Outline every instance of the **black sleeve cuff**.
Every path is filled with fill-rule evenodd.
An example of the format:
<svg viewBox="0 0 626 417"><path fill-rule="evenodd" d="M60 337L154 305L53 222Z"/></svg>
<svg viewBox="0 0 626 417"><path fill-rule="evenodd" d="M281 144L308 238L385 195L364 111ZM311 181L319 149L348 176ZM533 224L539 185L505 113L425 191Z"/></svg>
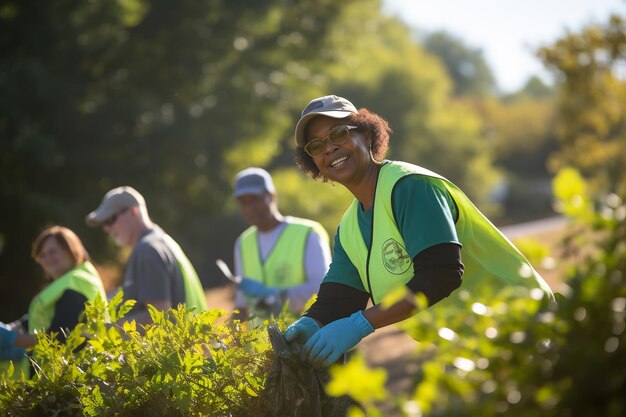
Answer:
<svg viewBox="0 0 626 417"><path fill-rule="evenodd" d="M344 284L332 283L322 283L315 302L307 311L304 315L315 319L324 325L339 319L350 316L354 312L365 309L369 298L369 294Z"/></svg>
<svg viewBox="0 0 626 417"><path fill-rule="evenodd" d="M414 294L423 293L428 299L429 306L434 304L448 296L461 285L464 266L461 260L461 248L458 244L450 243L445 243L428 248L416 255L414 259L414 276L406 285Z"/></svg>

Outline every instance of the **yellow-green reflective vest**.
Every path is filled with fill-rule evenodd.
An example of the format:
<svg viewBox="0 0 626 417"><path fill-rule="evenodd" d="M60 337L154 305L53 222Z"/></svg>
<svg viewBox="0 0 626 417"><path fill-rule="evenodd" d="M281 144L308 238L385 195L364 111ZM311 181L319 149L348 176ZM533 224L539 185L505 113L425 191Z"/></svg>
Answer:
<svg viewBox="0 0 626 417"><path fill-rule="evenodd" d="M165 235L165 241L172 251L176 259L183 278L185 295L185 303L188 308L193 308L195 314L208 310L205 292L195 269L179 245L168 235Z"/></svg>
<svg viewBox="0 0 626 417"><path fill-rule="evenodd" d="M94 266L89 261L78 265L54 281L38 294L34 298L30 304L28 313L29 333L33 334L37 331L43 331L47 330L53 319L56 303L66 290L73 290L85 296L87 300L92 301L99 296L106 303L106 296L100 276Z"/></svg>
<svg viewBox="0 0 626 417"><path fill-rule="evenodd" d="M87 300L92 301L99 297L106 303L106 296L100 276L94 266L89 261L78 265L51 283L32 299L28 312L29 334L34 334L48 329L54 316L56 304L66 290L73 290L85 296ZM27 378L30 372L29 363L28 359L26 358L15 362L15 372L12 378L19 378L22 371ZM6 368L8 363L3 363L0 368Z"/></svg>
<svg viewBox="0 0 626 417"><path fill-rule="evenodd" d="M307 239L310 233L316 232L328 242L328 235L324 228L318 223L310 220L293 217L289 217L285 226L282 230L267 258L262 262L258 241L258 230L256 226L251 226L242 233L240 239L240 250L242 262L243 276L261 282L272 288L287 288L304 284L307 280L304 264Z"/></svg>
<svg viewBox="0 0 626 417"><path fill-rule="evenodd" d="M351 261L357 269L365 289L370 293L373 303L380 303L387 294L408 282L414 275L412 260L405 249L406 245L395 221L392 206L392 191L398 180L407 175L415 174L430 177L441 181L456 203L459 213L456 229L458 237L462 245L462 260L465 266L461 288L466 290L473 296L479 296L483 292L490 293L495 288L519 286L539 289L552 300L554 297L548 285L513 244L480 212L458 187L440 175L419 166L397 161L386 161L381 168L374 197L371 247L366 247L358 223L358 201L354 200L340 222L339 237L342 245Z"/></svg>

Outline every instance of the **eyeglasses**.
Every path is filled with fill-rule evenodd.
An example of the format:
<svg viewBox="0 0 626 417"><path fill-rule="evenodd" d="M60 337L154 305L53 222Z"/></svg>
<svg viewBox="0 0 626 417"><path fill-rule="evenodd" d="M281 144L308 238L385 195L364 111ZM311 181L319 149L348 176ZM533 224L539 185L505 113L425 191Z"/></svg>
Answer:
<svg viewBox="0 0 626 417"><path fill-rule="evenodd" d="M343 144L348 139L350 130L357 129L357 126L339 125L330 130L329 134L324 138L312 138L304 147L305 152L312 157L316 157L322 154L326 148L326 143L327 141L335 145Z"/></svg>
<svg viewBox="0 0 626 417"><path fill-rule="evenodd" d="M128 210L128 208L126 208L116 213L109 218L103 221L103 225L110 226L114 224L119 216Z"/></svg>

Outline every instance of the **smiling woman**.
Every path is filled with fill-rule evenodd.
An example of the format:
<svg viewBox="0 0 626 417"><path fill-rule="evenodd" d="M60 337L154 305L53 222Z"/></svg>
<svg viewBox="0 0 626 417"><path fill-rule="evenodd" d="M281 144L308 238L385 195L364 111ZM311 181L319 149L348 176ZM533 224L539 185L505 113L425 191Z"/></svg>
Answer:
<svg viewBox="0 0 626 417"><path fill-rule="evenodd" d="M51 280L50 284L33 298L26 316L8 325L0 326L0 360L17 360L24 359L24 349L33 346L36 342L35 333L39 331L57 332L59 339L63 339L66 329L74 328L84 310L86 301L92 301L98 297L106 302L106 297L100 276L90 261L89 256L78 236L70 229L60 226L53 226L42 231L33 243L32 256L42 268L46 277Z"/></svg>
<svg viewBox="0 0 626 417"><path fill-rule="evenodd" d="M45 231L34 241L32 254L34 259L42 268L46 276L53 280L57 279L79 263L84 262L88 260L88 255L82 244L76 235L68 229L57 226Z"/></svg>
<svg viewBox="0 0 626 417"><path fill-rule="evenodd" d="M355 199L342 218L335 239L333 262L320 287L317 300L306 313L284 332L287 340L304 344L303 359L318 365L328 366L375 329L409 318L426 306L416 303L418 295L437 311L452 307L459 294L458 287L478 301L484 289L521 287L530 298L532 289L547 299L554 299L551 290L523 256L476 208L460 189L440 175L418 166L384 159L389 143L391 129L385 120L364 108L358 109L345 98L330 95L313 100L304 110L296 127L297 161L301 168L313 177L340 183L354 195ZM408 296L390 305L380 304L386 296L401 288L407 288ZM370 298L374 307L365 309Z"/></svg>
<svg viewBox="0 0 626 417"><path fill-rule="evenodd" d="M369 141L369 151L371 158L375 161L382 161L388 149L389 139L391 130L387 122L379 116L364 109L357 110L349 101L337 97L337 102L333 104L332 112L326 111L322 116L315 118L319 114L314 111L303 115L296 128L296 140L298 146L296 150L296 162L305 173L309 173L314 179L331 180L333 179L325 176L316 163L316 158L321 156L328 149L328 145L340 145L356 134L367 134ZM324 126L316 126L323 123L325 118L329 124L330 130L324 133ZM317 123L308 123L313 119L318 119ZM321 136L317 136L317 130L321 131ZM311 146L315 149L314 153L310 152ZM339 119L332 118L339 115ZM328 138L325 142L322 138Z"/></svg>

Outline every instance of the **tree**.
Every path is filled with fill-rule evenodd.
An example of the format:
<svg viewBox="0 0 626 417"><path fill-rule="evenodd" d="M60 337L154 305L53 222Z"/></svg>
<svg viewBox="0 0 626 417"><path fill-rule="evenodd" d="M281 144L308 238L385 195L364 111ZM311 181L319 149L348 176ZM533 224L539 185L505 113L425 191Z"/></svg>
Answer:
<svg viewBox="0 0 626 417"><path fill-rule="evenodd" d="M558 304L543 308L530 298L503 303L496 296L480 305L466 305L466 315L459 314L441 322L411 329L422 340L439 340L439 347L417 377L419 384L413 398L429 416L450 415L465 416L505 414L509 416L622 416L626 410L626 379L624 375L626 352L626 334L624 322L626 307L626 252L624 246L626 213L623 164L624 100L616 100L623 95L624 83L617 74L617 61L623 61L624 27L622 19L613 16L606 28L590 27L577 34L567 34L551 48L542 49L542 54L549 65L559 65L559 105L556 112L563 147L555 160L561 165L570 164L591 176L593 182L587 182L575 168L562 169L554 180L554 193L560 210L572 220L563 250L566 255L560 261L565 288L557 297ZM465 331L457 335L441 332L441 328L466 324ZM534 319L523 318L527 313L535 314Z"/></svg>
<svg viewBox="0 0 626 417"><path fill-rule="evenodd" d="M555 105L551 97L538 99L521 92L509 97L505 101L494 98L478 99L470 100L470 105L478 111L483 122L484 135L488 138L490 145L493 150L497 166L502 169L506 178L505 183L504 210L507 222L530 220L552 214L552 197L550 187L551 174L548 170L547 164L550 155L558 149L554 133Z"/></svg>
<svg viewBox="0 0 626 417"><path fill-rule="evenodd" d="M556 132L562 148L551 162L554 170L560 167L571 165L578 167L585 176L591 179L593 186L606 193L610 190L621 191L626 187L626 172L624 168L626 161L626 82L620 74L626 61L626 22L623 17L613 15L605 26L592 25L577 33L569 33L553 45L540 49L539 55L547 67L555 72L559 81L558 96L558 115Z"/></svg>
<svg viewBox="0 0 626 417"><path fill-rule="evenodd" d="M542 79L536 76L531 76L527 81L520 91L515 93L510 96L505 96L505 101L514 100L521 97L530 97L536 99L546 99L552 97L554 94L554 89L550 86L545 83Z"/></svg>
<svg viewBox="0 0 626 417"><path fill-rule="evenodd" d="M454 84L454 96L477 96L482 97L491 95L496 91L497 87L492 73L483 56L482 50L478 48L473 48L467 45L459 38L451 34L444 31L438 31L427 35L423 42L425 49L439 58L442 62Z"/></svg>

